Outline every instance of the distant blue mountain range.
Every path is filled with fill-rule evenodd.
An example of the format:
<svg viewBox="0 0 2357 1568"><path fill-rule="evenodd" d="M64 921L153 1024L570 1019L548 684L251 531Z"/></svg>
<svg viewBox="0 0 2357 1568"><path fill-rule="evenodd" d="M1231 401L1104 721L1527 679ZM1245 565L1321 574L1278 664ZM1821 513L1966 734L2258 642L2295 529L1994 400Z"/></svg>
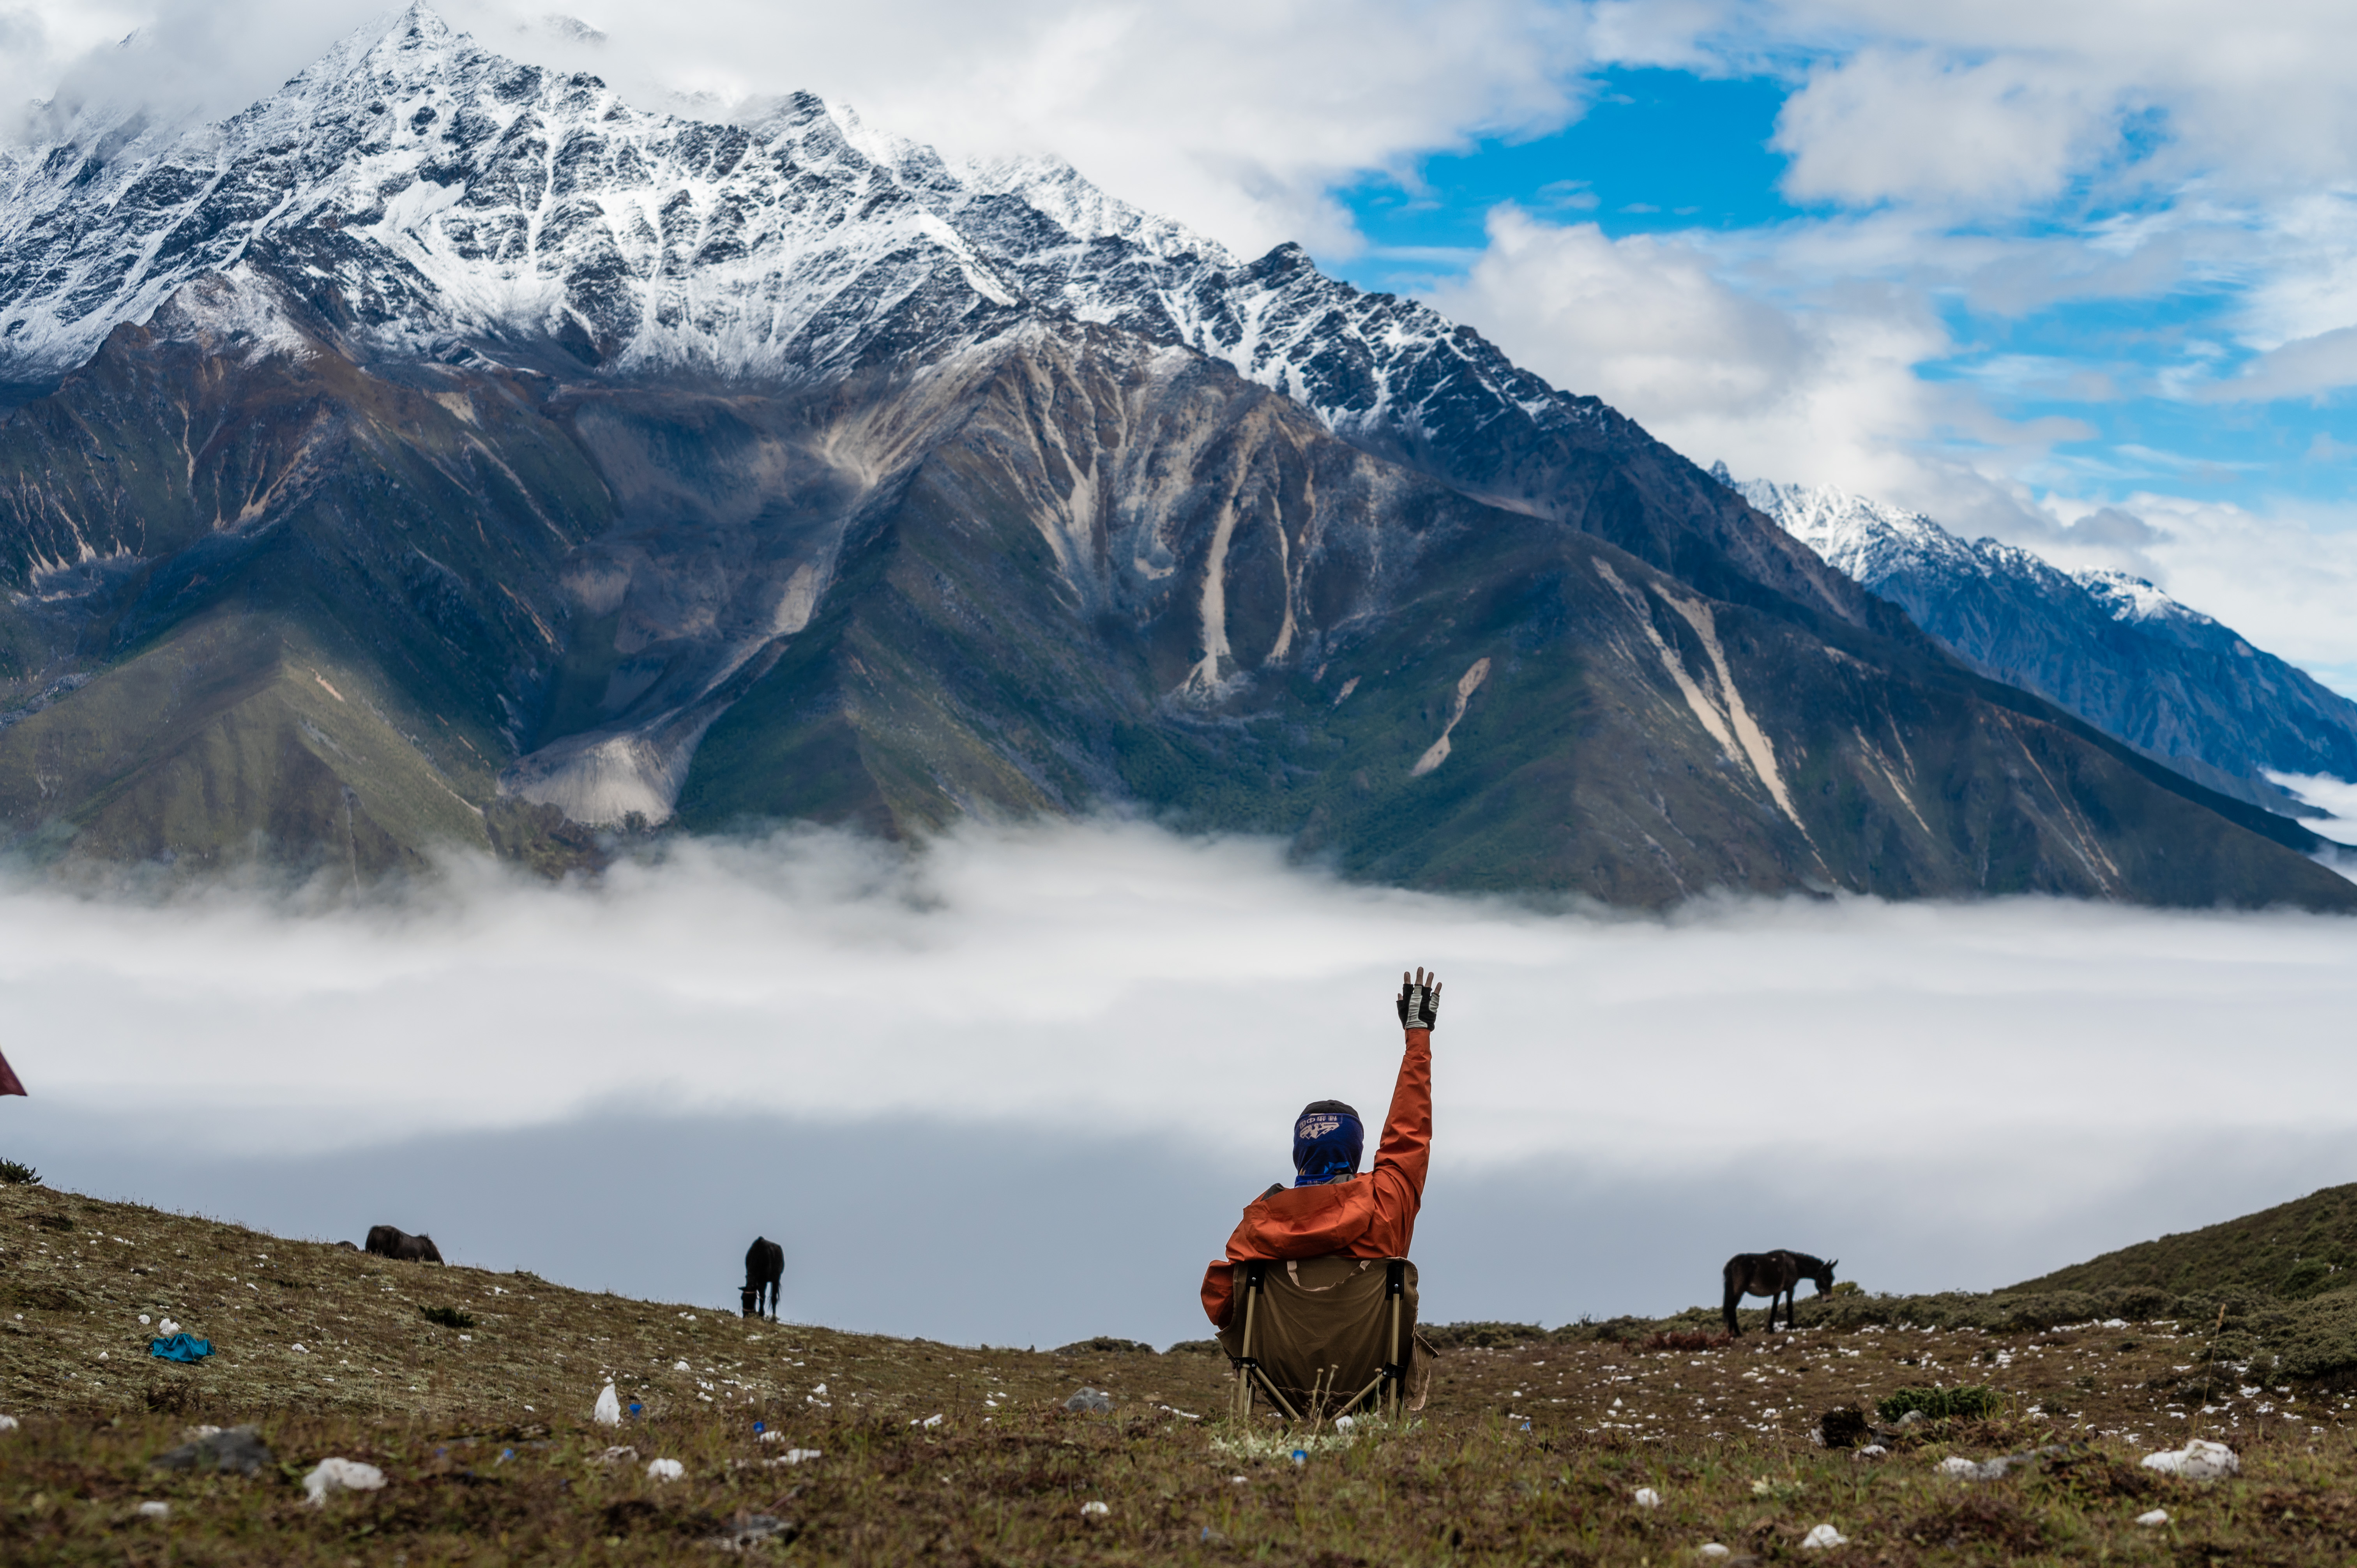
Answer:
<svg viewBox="0 0 2357 1568"><path fill-rule="evenodd" d="M1900 606L1921 626L1982 672L2038 693L2209 788L2296 816L2315 814L2267 776L2277 773L2357 780L2357 705L2218 621L2175 600L2146 580L2112 570L2063 571L2031 552L1991 539L1966 542L1927 517L1834 489L1732 481L1722 466L1715 473L1825 560L1872 592Z"/></svg>

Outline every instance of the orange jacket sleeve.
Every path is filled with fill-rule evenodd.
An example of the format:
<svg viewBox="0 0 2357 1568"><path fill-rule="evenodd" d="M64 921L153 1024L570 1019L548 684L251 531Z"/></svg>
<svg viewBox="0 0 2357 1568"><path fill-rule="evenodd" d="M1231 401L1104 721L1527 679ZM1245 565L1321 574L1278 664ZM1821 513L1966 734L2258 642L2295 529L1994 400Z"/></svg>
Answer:
<svg viewBox="0 0 2357 1568"><path fill-rule="evenodd" d="M1285 1260L1322 1256L1402 1257L1408 1254L1428 1167L1432 1106L1430 1032L1418 1028L1406 1033L1405 1050L1372 1169L1343 1182L1276 1190L1248 1206L1226 1247L1226 1257L1208 1267L1200 1293L1207 1316L1216 1326L1225 1327L1232 1303L1232 1262L1250 1259Z"/></svg>

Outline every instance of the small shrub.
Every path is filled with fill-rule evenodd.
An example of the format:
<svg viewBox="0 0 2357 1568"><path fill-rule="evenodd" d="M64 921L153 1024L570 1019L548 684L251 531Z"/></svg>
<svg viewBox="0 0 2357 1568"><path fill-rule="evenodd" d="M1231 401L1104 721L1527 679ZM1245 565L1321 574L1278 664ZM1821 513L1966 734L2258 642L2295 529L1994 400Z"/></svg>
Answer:
<svg viewBox="0 0 2357 1568"><path fill-rule="evenodd" d="M1986 1419L1996 1412L2000 1397L1986 1385L1964 1385L1946 1388L1904 1387L1878 1402L1876 1410L1885 1422L1895 1422L1911 1411L1920 1411L1929 1419L1956 1418L1973 1420Z"/></svg>
<svg viewBox="0 0 2357 1568"><path fill-rule="evenodd" d="M475 1326L476 1320L471 1315L460 1309L448 1306L420 1306L421 1315L429 1322L454 1329L468 1329Z"/></svg>
<svg viewBox="0 0 2357 1568"><path fill-rule="evenodd" d="M1166 1354L1221 1354L1224 1349L1217 1338L1206 1338L1174 1342L1167 1350Z"/></svg>
<svg viewBox="0 0 2357 1568"><path fill-rule="evenodd" d="M76 1229L75 1221L70 1216L62 1214L45 1214L38 1217L36 1222L39 1228L55 1231L70 1231Z"/></svg>
<svg viewBox="0 0 2357 1568"><path fill-rule="evenodd" d="M1058 1348L1053 1353L1060 1356L1071 1356L1084 1354L1157 1354L1150 1344L1112 1337L1101 1336Z"/></svg>
<svg viewBox="0 0 2357 1568"><path fill-rule="evenodd" d="M41 1179L36 1170L30 1165L12 1160L0 1160L0 1184L12 1185L38 1185Z"/></svg>
<svg viewBox="0 0 2357 1568"><path fill-rule="evenodd" d="M1732 1343L1732 1337L1723 1332L1714 1333L1693 1331L1667 1331L1652 1335L1638 1343L1637 1348L1641 1351L1695 1351L1719 1348Z"/></svg>
<svg viewBox="0 0 2357 1568"><path fill-rule="evenodd" d="M1420 1326L1419 1331L1437 1349L1501 1348L1547 1341L1549 1335L1539 1326L1481 1321Z"/></svg>

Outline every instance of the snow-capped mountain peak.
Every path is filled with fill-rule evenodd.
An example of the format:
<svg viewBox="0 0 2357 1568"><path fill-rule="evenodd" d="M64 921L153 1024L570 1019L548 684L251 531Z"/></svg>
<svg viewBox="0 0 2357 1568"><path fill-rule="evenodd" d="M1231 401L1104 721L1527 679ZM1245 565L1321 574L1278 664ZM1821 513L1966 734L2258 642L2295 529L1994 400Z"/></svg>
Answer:
<svg viewBox="0 0 2357 1568"><path fill-rule="evenodd" d="M1904 607L1919 625L1979 670L2040 694L2210 786L2280 811L2295 804L2270 779L2271 773L2357 778L2357 706L2144 578L2111 568L2066 572L2029 550L1987 538L1967 542L1923 515L1831 488L1790 486L1755 479L1735 486L1746 499L1860 585Z"/></svg>
<svg viewBox="0 0 2357 1568"><path fill-rule="evenodd" d="M383 347L438 354L453 344L551 339L613 370L674 364L740 372L805 373L855 351L883 318L921 294L949 317L1015 303L1015 289L971 245L857 149L813 99L769 126L769 136L631 109L594 76L557 74L488 53L419 5L382 31L354 34L264 102L222 123L169 135L126 119L78 125L72 138L14 162L0 198L0 347L11 380L30 381L79 365L116 323L143 317L192 278L234 266L259 245L287 248L375 307L361 328Z"/></svg>
<svg viewBox="0 0 2357 1568"><path fill-rule="evenodd" d="M594 76L556 73L486 51L421 4L351 36L265 101L221 123L175 131L127 113L84 118L63 140L0 163L0 381L38 385L85 361L115 324L143 319L178 287L269 249L362 305L352 330L382 349L436 357L506 357L552 343L604 373L673 368L798 379L844 367L895 333L987 331L996 309L1043 308L1184 344L1305 403L1340 432L1406 431L1427 442L1488 428L1503 404L1520 424L1566 430L1594 424L1601 405L1558 392L1426 306L1327 279L1297 246L1244 263L1210 238L1107 195L1059 158L952 161L805 92L775 101L743 124L716 124L632 109Z"/></svg>

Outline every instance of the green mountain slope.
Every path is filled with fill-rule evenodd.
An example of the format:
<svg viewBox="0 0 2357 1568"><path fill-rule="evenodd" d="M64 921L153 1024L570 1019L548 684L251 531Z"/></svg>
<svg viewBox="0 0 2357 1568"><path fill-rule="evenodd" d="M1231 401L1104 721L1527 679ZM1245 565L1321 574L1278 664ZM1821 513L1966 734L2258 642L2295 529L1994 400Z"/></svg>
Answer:
<svg viewBox="0 0 2357 1568"><path fill-rule="evenodd" d="M2324 1188L2298 1200L2213 1226L2136 1244L2010 1287L2013 1292L2117 1290L2147 1285L2181 1295L2251 1292L2298 1298L2345 1289L2357 1280L2357 1184Z"/></svg>

